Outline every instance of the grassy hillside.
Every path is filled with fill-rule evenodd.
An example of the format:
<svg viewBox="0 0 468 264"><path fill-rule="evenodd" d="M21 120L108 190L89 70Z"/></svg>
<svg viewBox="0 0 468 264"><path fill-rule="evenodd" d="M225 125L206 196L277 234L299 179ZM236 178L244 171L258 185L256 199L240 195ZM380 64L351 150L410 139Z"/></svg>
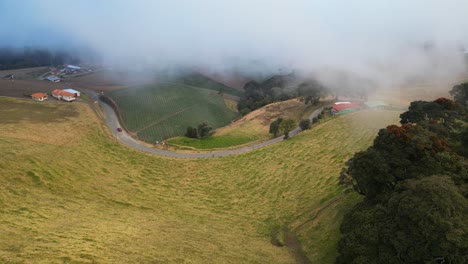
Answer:
<svg viewBox="0 0 468 264"><path fill-rule="evenodd" d="M286 118L291 118L299 122L301 119L306 118L316 109L320 107L309 104L305 104L297 99L292 99L286 101L273 103L256 110L246 115L232 123L224 127L217 129L214 135L205 139L196 139L184 137L179 137L173 138L168 141L170 145L179 148L205 149L228 148L254 142L265 141L273 137L269 132L270 123L279 117Z"/></svg>
<svg viewBox="0 0 468 264"><path fill-rule="evenodd" d="M216 93L208 90L194 88L184 85L163 83L139 87L134 87L123 90L114 91L105 93L116 101L121 111L123 119L128 129L136 133L139 139L153 143L157 140L162 140L165 138L184 135L188 126L196 126L202 122L206 121L214 128L224 126L236 117L237 113L229 109L224 102L223 97Z"/></svg>
<svg viewBox="0 0 468 264"><path fill-rule="evenodd" d="M192 86L201 87L207 89L213 90L217 92L220 91L227 94L239 97L243 95L243 91L229 87L225 85L215 81L201 74L197 73L193 73L191 74L185 75L181 77L179 77L171 81L173 81L179 83L181 83Z"/></svg>
<svg viewBox="0 0 468 264"><path fill-rule="evenodd" d="M330 263L336 255L335 245L338 239L338 227L343 215L359 198L354 195L344 195L342 189L337 186L337 176L343 164L354 152L370 145L379 127L396 121L397 112L358 112L334 119L287 141L245 154L212 159L180 160L156 157L128 149L118 143L85 104L77 103L72 104L46 103L0 98L0 110L14 112L16 117L0 114L0 176L0 262L96 263L294 263L295 259L287 247L276 247L271 244L271 236L279 237L284 226L298 233L298 238L305 246L305 254L312 263Z"/></svg>

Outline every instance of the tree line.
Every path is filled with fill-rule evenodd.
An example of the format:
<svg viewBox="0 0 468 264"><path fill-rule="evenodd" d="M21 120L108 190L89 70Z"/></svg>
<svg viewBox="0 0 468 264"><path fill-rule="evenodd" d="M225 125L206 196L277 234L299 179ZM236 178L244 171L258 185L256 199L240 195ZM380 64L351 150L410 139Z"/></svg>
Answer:
<svg viewBox="0 0 468 264"><path fill-rule="evenodd" d="M302 81L293 73L288 75L276 75L262 82L250 81L244 85L244 94L241 98L238 104L238 109L241 114L244 115L252 111L274 102L283 101L299 97L305 103L317 104L320 98L328 95L330 92L327 88L318 81L313 79Z"/></svg>
<svg viewBox="0 0 468 264"><path fill-rule="evenodd" d="M0 70L6 70L15 69L36 67L47 66L56 66L66 64L79 64L81 60L79 56L74 56L71 52L63 50L52 50L44 48L0 48Z"/></svg>
<svg viewBox="0 0 468 264"><path fill-rule="evenodd" d="M365 198L359 203L345 216L340 228L342 236L338 246L339 255L335 263L467 263L468 256L468 163L466 159L468 146L468 82L454 87L450 92L454 97L454 101L443 97L431 102L420 101L412 102L408 110L400 115L400 126L392 125L380 130L372 146L366 150L357 153L347 163L340 176L340 183L349 185Z"/></svg>
<svg viewBox="0 0 468 264"><path fill-rule="evenodd" d="M300 77L293 73L286 75L276 75L262 82L251 81L244 84L244 94L241 98L238 104L238 110L243 115L271 103L297 98L306 104L318 104L321 97L334 96L337 101L340 97L351 97L365 99L368 93L374 90L377 85L370 80L350 74L342 73L336 73L333 75L334 83L326 85L316 79L310 77L305 79Z"/></svg>

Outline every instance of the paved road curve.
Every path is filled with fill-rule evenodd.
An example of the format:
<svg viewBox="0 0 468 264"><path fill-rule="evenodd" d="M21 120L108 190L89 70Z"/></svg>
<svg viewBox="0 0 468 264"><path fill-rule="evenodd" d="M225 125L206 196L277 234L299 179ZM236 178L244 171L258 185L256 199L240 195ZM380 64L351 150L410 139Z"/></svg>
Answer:
<svg viewBox="0 0 468 264"><path fill-rule="evenodd" d="M186 153L163 150L155 148L152 148L140 143L134 139L124 131L118 133L117 128L121 127L117 117L112 107L99 100L99 103L106 115L105 122L115 137L121 142L129 147L145 152L167 157L184 158L203 158L218 157L230 155L243 153L282 141L283 140L283 136L272 139L261 143L230 150L195 153ZM303 131L298 127L288 134L292 137ZM323 107L316 110L309 116L309 120L316 116L322 111ZM91 97L98 100L97 95L93 94Z"/></svg>

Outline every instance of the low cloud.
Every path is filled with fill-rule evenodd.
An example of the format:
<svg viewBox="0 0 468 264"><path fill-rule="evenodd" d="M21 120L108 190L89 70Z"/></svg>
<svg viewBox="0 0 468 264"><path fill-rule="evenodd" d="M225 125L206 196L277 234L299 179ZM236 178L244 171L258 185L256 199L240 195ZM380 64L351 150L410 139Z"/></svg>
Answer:
<svg viewBox="0 0 468 264"><path fill-rule="evenodd" d="M468 2L462 0L368 1L309 1L305 0L289 1L262 0L254 1L245 0L233 1L204 0L158 1L78 1L68 2L55 0L29 1L6 1L2 10L15 10L1 20L9 19L8 30L0 34L0 45L23 43L26 38L28 44L82 45L93 48L109 63L135 69L151 67L161 68L182 66L202 68L219 73L231 71L282 73L294 70L306 74L310 72L321 73L322 80L329 81L337 79L333 72L346 72L373 79L383 86L429 76L433 78L452 78L464 71L463 49L468 46ZM50 40L28 38L23 34L39 31L43 31Z"/></svg>

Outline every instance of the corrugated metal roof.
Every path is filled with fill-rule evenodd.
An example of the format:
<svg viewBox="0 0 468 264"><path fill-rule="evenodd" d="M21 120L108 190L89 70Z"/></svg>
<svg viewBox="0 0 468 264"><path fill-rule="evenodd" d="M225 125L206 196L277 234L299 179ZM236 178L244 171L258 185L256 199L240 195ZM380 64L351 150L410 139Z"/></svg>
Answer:
<svg viewBox="0 0 468 264"><path fill-rule="evenodd" d="M74 69L81 69L81 67L73 65L68 65L67 68Z"/></svg>
<svg viewBox="0 0 468 264"><path fill-rule="evenodd" d="M76 90L69 88L62 90L64 91L75 94L75 93L80 94L80 92Z"/></svg>
<svg viewBox="0 0 468 264"><path fill-rule="evenodd" d="M374 107L387 106L389 105L382 101L367 101L369 102L365 102L366 105L371 108Z"/></svg>
<svg viewBox="0 0 468 264"><path fill-rule="evenodd" d="M358 111L360 109L352 108L347 108L349 109L342 110L336 113L338 115L349 113Z"/></svg>

